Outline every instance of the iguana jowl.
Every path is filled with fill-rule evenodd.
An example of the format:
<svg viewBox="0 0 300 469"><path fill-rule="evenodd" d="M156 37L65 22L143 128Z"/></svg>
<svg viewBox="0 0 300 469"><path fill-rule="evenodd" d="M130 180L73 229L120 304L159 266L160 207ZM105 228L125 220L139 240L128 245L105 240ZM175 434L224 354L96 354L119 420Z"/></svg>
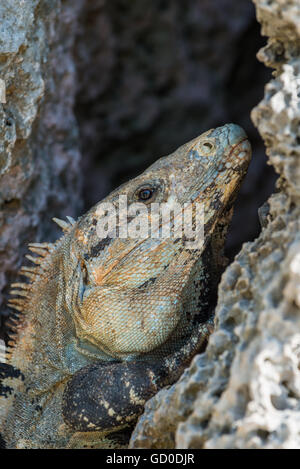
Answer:
<svg viewBox="0 0 300 469"><path fill-rule="evenodd" d="M55 448L88 446L107 447L113 444L113 432L122 429L134 421L141 412L145 401L164 385L174 382L191 359L204 345L209 333L217 285L224 265L223 250L225 236L232 213L232 205L250 160L250 145L243 130L238 125L228 124L207 132L181 147L171 155L160 159L139 176L115 190L109 196L76 221L60 222L65 233L55 244L33 244L28 246L38 257L28 256L37 266L21 268L21 274L29 278L30 283L14 283L12 293L18 297L10 300L10 305L21 313L15 322L8 356L7 377L2 379L2 389L6 389L6 399L2 399L2 417L1 432L8 448ZM97 230L100 203L109 202L115 205L121 195L126 195L129 204L139 201L149 208L150 204L167 202L174 198L181 205L199 202L204 208L204 246L200 249L188 249L185 238L99 238Z"/></svg>

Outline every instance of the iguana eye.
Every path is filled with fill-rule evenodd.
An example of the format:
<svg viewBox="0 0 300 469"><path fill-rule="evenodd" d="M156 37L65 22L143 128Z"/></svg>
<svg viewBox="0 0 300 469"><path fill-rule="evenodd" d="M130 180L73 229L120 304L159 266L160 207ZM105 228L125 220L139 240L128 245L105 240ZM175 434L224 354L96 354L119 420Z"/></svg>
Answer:
<svg viewBox="0 0 300 469"><path fill-rule="evenodd" d="M147 200L152 196L152 192L151 189L145 188L147 189L144 189L140 190L138 196L139 194L139 199L142 200Z"/></svg>
<svg viewBox="0 0 300 469"><path fill-rule="evenodd" d="M137 199L143 202L149 201L153 196L155 192L156 189L154 187L148 186L142 186L144 187L140 187L136 192Z"/></svg>

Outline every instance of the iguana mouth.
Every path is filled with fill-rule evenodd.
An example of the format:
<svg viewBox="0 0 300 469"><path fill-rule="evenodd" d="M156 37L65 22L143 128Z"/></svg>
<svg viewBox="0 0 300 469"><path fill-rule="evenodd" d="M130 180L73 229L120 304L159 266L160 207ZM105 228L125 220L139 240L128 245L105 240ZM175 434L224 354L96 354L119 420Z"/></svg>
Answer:
<svg viewBox="0 0 300 469"><path fill-rule="evenodd" d="M232 147L232 148L229 154L229 159L230 157L235 156L238 160L243 161L247 161L248 164L251 158L251 146L249 141L247 137L245 137L245 138Z"/></svg>

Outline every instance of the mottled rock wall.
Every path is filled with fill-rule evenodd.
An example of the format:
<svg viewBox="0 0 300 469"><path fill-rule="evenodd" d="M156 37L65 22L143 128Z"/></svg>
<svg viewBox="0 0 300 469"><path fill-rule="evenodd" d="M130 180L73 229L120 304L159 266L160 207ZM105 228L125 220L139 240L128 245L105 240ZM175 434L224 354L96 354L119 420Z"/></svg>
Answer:
<svg viewBox="0 0 300 469"><path fill-rule="evenodd" d="M298 0L254 0L258 19L262 26L262 34L269 36L268 45L260 51L259 58L275 70L274 78L266 86L263 101L253 110L252 118L265 142L270 163L279 175L278 190L261 211L262 231L256 241L245 244L233 263L225 271L219 289L219 298L216 313L216 329L209 342L206 352L196 358L177 384L161 392L148 402L145 413L140 419L131 440L131 447L165 448L169 447L188 448L300 448L300 161L300 5Z"/></svg>
<svg viewBox="0 0 300 469"><path fill-rule="evenodd" d="M72 52L77 15L80 1L38 0L7 0L0 5L0 140L0 298L2 318L6 313L4 300L7 293L8 283L16 277L16 272L23 257L27 242L53 239L57 231L51 217L65 214L71 215L78 211L81 199L79 179L79 163L78 134L73 111L75 89L75 70Z"/></svg>

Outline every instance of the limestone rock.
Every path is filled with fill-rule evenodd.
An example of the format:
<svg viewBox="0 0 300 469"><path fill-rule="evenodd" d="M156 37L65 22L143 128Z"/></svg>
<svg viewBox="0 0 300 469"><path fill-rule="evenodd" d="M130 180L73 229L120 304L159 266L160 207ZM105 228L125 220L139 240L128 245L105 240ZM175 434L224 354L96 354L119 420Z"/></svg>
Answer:
<svg viewBox="0 0 300 469"><path fill-rule="evenodd" d="M145 413L140 419L131 439L131 448L300 448L300 160L300 5L298 0L254 0L258 19L263 26L262 33L269 36L268 44L259 54L259 58L275 69L275 75L265 88L264 98L252 113L252 118L265 142L269 161L279 175L278 192L271 196L261 213L263 228L257 239L244 245L232 264L226 269L219 287L218 304L216 310L216 328L211 337L205 353L197 356L176 385L160 392L147 403Z"/></svg>

